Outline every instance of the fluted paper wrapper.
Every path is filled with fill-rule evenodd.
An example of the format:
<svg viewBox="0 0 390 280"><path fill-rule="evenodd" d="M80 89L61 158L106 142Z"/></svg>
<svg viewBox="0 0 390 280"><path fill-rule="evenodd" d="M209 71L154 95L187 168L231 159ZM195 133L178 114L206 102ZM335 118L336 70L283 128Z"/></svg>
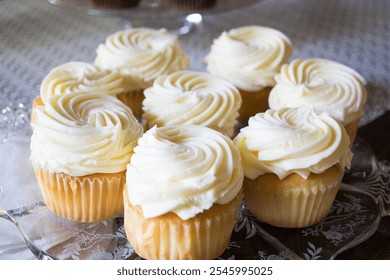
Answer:
<svg viewBox="0 0 390 280"><path fill-rule="evenodd" d="M179 260L208 259L215 259L223 253L227 246L230 239L236 217L242 198L242 192L232 201L225 205L220 205L214 204L210 209L187 220L183 220L175 214L170 213L154 218L144 219L141 206L132 206L128 199L125 186L125 191L124 195L125 199L124 226L129 241L138 255L145 259L166 260L172 259Z"/></svg>
<svg viewBox="0 0 390 280"><path fill-rule="evenodd" d="M132 111L134 116L137 117L141 117L143 113L142 107L142 103L144 99L144 97L143 90L139 90L135 91L118 94L117 97L120 100L129 107Z"/></svg>
<svg viewBox="0 0 390 280"><path fill-rule="evenodd" d="M294 228L298 228L310 226L319 222L327 216L333 203L338 190L342 175L339 167L334 166L321 174L311 174L307 180L303 179L298 174L293 174L280 181L275 174L268 174L260 176L256 179L252 180L245 178L244 183L244 199L249 209L256 218L263 222L279 227Z"/></svg>
<svg viewBox="0 0 390 280"><path fill-rule="evenodd" d="M61 217L71 220L81 222L95 222L102 221L114 218L123 211L123 189L125 182L125 171L111 174L96 174L85 176L76 177L63 173L50 172L39 168L35 168L35 173L45 202L48 208Z"/></svg>
<svg viewBox="0 0 390 280"><path fill-rule="evenodd" d="M360 118L356 120L349 124L344 126L347 133L350 139L350 147L352 147L355 140L356 136L360 121Z"/></svg>

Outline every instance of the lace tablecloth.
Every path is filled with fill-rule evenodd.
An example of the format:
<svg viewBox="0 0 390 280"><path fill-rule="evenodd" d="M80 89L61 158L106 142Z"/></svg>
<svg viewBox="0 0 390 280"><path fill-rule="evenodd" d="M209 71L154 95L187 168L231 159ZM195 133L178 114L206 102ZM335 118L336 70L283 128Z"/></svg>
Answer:
<svg viewBox="0 0 390 280"><path fill-rule="evenodd" d="M330 59L343 63L357 70L367 81L368 99L365 109L366 113L360 124L366 124L376 119L390 108L390 1L384 0L369 1L363 0L325 0L321 1L309 0L265 0L248 7L228 12L204 16L203 22L195 31L179 38L191 61L190 68L194 70L205 70L204 58L209 51L211 43L222 31L244 25L263 25L278 29L285 33L292 41L294 48L293 58L303 58L318 57ZM108 35L123 28L121 19L114 16L101 17L88 15L79 9L63 8L52 5L43 0L0 0L0 108L1 112L0 129L8 125L7 111L17 109L20 103L29 109L33 99L38 95L41 82L50 69L60 64L75 60L93 62L98 44L104 41ZM23 199L18 199L20 194L16 194L15 200L9 201L2 193L9 184L23 184L23 177L17 171L21 164L28 164L18 162L18 153L29 153L28 149L14 152L3 145L0 151L3 163L6 158L15 168L15 172L0 175L0 207L7 208L21 206ZM32 258L12 225L0 220L0 258ZM39 199L33 196L31 200Z"/></svg>

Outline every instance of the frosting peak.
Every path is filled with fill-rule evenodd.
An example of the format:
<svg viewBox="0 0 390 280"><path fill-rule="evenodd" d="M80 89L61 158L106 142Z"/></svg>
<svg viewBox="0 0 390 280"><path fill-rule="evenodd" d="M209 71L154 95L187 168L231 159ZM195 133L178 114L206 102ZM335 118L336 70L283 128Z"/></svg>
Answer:
<svg viewBox="0 0 390 280"><path fill-rule="evenodd" d="M221 34L219 38L215 39L211 48L210 52L206 58L206 62L210 73L218 75L230 81L236 86L241 89L249 91L259 91L266 87L275 85L274 75L278 73L282 64L286 63L292 52L292 46L290 41L286 35L279 31L271 28L260 26L243 26Z"/></svg>
<svg viewBox="0 0 390 280"><path fill-rule="evenodd" d="M312 106L317 113L326 112L345 126L360 118L363 114L363 107L366 101L365 80L354 70L346 66L336 62L324 59L316 59L296 59L289 64L283 65L280 74L276 75L276 85L272 90L269 97L269 105L271 109L277 109L285 107Z"/></svg>
<svg viewBox="0 0 390 280"><path fill-rule="evenodd" d="M97 50L97 56L95 60L95 64L104 69L119 69L124 75L129 76L138 87L137 89L143 89L151 86L155 78L161 75L166 74L185 69L189 66L189 61L187 56L182 49L179 43L178 37L171 34L166 30L162 29L158 30L146 28L135 28L133 29L119 31L109 36L106 40L104 44L100 44Z"/></svg>
<svg viewBox="0 0 390 280"><path fill-rule="evenodd" d="M34 165L53 172L64 172L73 176L82 176L97 173L114 173L124 171L130 159L137 142L143 131L141 126L137 121L128 107L114 97L101 93L92 93L78 92L64 95L55 95L48 99L45 105L36 107L36 119L32 122L33 132L31 143L31 159Z"/></svg>
<svg viewBox="0 0 390 280"><path fill-rule="evenodd" d="M187 124L200 125L209 127L232 136L234 131L234 127L237 121L238 113L241 103L241 97L237 89L230 83L216 76L206 73L190 71L180 71L157 78L152 86L144 91L145 97L143 104L143 108L144 112L143 117L147 122L149 127L156 125L161 126Z"/></svg>
<svg viewBox="0 0 390 280"><path fill-rule="evenodd" d="M73 61L58 66L52 69L45 77L41 85L40 92L40 97L45 104L51 96L65 94L73 92L100 92L115 96L127 90L124 79L118 70L103 70L98 67L88 63Z"/></svg>
<svg viewBox="0 0 390 280"><path fill-rule="evenodd" d="M349 138L343 126L326 114L317 115L314 111L312 107L299 107L297 108L282 108L278 110L268 110L264 113L260 113L250 118L248 126L242 129L238 136L233 140L240 151L244 170L245 176L251 179L255 179L260 175L267 173L275 173L281 180L292 173L296 173L306 179L310 173L321 173L335 164L339 164L342 169L349 167L352 155L349 146Z"/></svg>
<svg viewBox="0 0 390 280"><path fill-rule="evenodd" d="M188 125L184 126L154 127L147 131L139 140L139 144L134 150L135 152L127 169L127 185L130 202L134 205L141 205L145 218L156 217L170 212L175 213L184 220L192 217L210 208L214 203L225 204L231 201L239 192L242 186L243 176L239 153L237 149L229 138L211 129L205 127Z"/></svg>

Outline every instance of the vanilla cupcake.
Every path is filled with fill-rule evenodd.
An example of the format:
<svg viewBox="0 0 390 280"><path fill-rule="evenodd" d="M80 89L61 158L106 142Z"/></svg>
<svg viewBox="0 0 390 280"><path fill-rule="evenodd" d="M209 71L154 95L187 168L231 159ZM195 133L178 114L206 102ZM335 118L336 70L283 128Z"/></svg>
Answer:
<svg viewBox="0 0 390 280"><path fill-rule="evenodd" d="M223 253L230 238L234 223L242 198L242 191L243 173L238 150L230 139L222 134L206 127L186 125L158 128L154 127L145 133L140 139L130 163L127 168L127 174L124 198L125 202L124 223L126 234L137 254L146 259L214 259Z"/></svg>
<svg viewBox="0 0 390 280"><path fill-rule="evenodd" d="M205 60L209 72L221 76L235 85L240 91L243 102L240 111L240 120L247 121L249 117L254 115L259 112L264 112L268 107L268 96L271 89L275 84L274 76L279 72L282 65L287 62L292 53L292 46L288 37L281 32L271 28L260 26L244 26L223 32L212 44L211 49Z"/></svg>
<svg viewBox="0 0 390 280"><path fill-rule="evenodd" d="M100 44L97 49L97 56L95 60L95 64L104 69L119 69L122 74L126 76L133 86L132 93L126 95L127 100L122 100L127 104L131 104L131 108L137 117L142 114L142 110L143 90L152 85L154 80L159 76L177 71L186 69L189 65L189 61L187 56L181 47L177 36L170 34L167 30L163 29L158 30L146 28L135 28L133 29L119 31L109 36L106 40L104 44Z"/></svg>
<svg viewBox="0 0 390 280"><path fill-rule="evenodd" d="M128 107L116 98L102 93L90 93L78 92L61 95L54 95L45 101L45 105L37 106L35 110L36 117L32 123L33 133L31 140L31 159L46 205L55 213L64 218L81 222L95 222L113 218L123 211L123 188L125 183L126 169L138 140L142 133L142 127L137 121Z"/></svg>
<svg viewBox="0 0 390 280"><path fill-rule="evenodd" d="M46 75L41 84L40 90L40 94L33 102L32 119L35 119L35 108L40 105L44 105L52 95L61 95L76 92L94 93L99 92L107 94L121 99L130 92L132 91L132 87L131 82L125 80L118 70L104 70L92 64L77 61L73 61L58 66L54 68Z"/></svg>
<svg viewBox="0 0 390 280"><path fill-rule="evenodd" d="M145 112L142 117L148 128L155 126L182 125L186 124L206 126L232 137L234 133L234 127L237 122L238 113L241 103L241 98L237 89L230 83L218 77L208 73L189 71L180 71L171 74L162 76L156 79L152 87L145 90L145 99L143 103L143 111Z"/></svg>
<svg viewBox="0 0 390 280"><path fill-rule="evenodd" d="M249 209L259 220L272 225L282 227L306 227L319 222L328 214L335 198L345 167L349 167L352 155L349 146L349 138L343 126L325 113L317 115L311 107L299 107L297 108L282 108L278 110L268 110L264 113L260 113L249 119L249 125L242 129L234 141L240 152L245 176L244 183L244 199Z"/></svg>
<svg viewBox="0 0 390 280"><path fill-rule="evenodd" d="M317 113L326 112L332 117L343 124L350 138L351 146L355 139L360 119L364 113L363 109L366 99L365 80L354 70L342 64L328 60L315 58L305 60L297 59L283 66L280 73L276 77L277 84L272 90L269 97L269 105L271 109L277 109L285 107L312 106Z"/></svg>

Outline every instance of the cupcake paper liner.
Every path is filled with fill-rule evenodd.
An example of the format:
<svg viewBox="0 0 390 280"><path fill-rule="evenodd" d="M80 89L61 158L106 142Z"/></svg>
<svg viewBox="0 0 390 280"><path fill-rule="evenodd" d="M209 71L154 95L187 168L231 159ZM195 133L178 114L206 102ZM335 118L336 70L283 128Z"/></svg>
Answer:
<svg viewBox="0 0 390 280"><path fill-rule="evenodd" d="M60 217L71 220L81 222L96 222L111 219L115 217L123 211L123 189L125 182L125 171L111 174L96 174L85 176L76 177L63 173L58 173L52 172L35 167L36 176L47 207Z"/></svg>
<svg viewBox="0 0 390 280"><path fill-rule="evenodd" d="M356 136L360 121L360 118L356 120L349 124L344 126L347 133L350 139L350 146L351 148L355 140Z"/></svg>
<svg viewBox="0 0 390 280"><path fill-rule="evenodd" d="M267 174L260 176L256 179L252 180L245 178L244 183L244 199L249 209L256 218L263 222L279 227L294 228L298 228L310 226L319 222L327 216L333 203L338 190L341 177L338 167L330 167L332 168L321 174L311 174L306 181L297 174L290 175L283 180L279 180L277 176L273 174Z"/></svg>
<svg viewBox="0 0 390 280"><path fill-rule="evenodd" d="M214 205L209 209L187 220L183 220L174 213L169 213L158 217L146 219L143 216L141 206L132 206L128 199L126 188L125 189L124 195L125 199L124 225L126 233L129 240L138 255L146 259L175 259L179 260L202 259L214 259L221 255L226 248L232 232L235 220L242 198L242 192L232 201L225 205Z"/></svg>

